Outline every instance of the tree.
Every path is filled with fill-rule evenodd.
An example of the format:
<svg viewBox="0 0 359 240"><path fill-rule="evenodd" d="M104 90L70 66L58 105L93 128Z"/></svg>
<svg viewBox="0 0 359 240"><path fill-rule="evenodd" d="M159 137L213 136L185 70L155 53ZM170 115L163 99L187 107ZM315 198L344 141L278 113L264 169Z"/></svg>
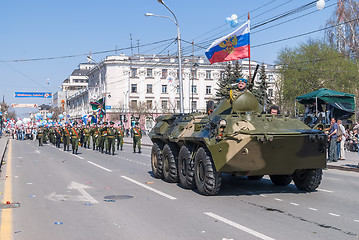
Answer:
<svg viewBox="0 0 359 240"><path fill-rule="evenodd" d="M279 54L276 61L281 78L279 82L280 89L278 89L280 98L278 104L283 113L294 115L294 111L295 97L302 95L309 92L317 90L321 88L325 88L354 94L354 90L357 89L359 81L357 63L339 52L332 46L322 41L314 40L309 39L306 43L302 43L296 48L284 48Z"/></svg>
<svg viewBox="0 0 359 240"><path fill-rule="evenodd" d="M3 102L1 103L0 104L0 111L2 112L3 118L12 119L16 119L16 114L14 110L9 110L10 106L8 105L4 102Z"/></svg>
<svg viewBox="0 0 359 240"><path fill-rule="evenodd" d="M229 62L226 67L225 70L224 76L221 76L221 77L217 83L218 88L216 93L216 97L218 103L219 102L224 98L229 98L229 87L235 84L236 84L238 78L243 78L241 66L239 64L237 60L236 62L233 70L232 64Z"/></svg>
<svg viewBox="0 0 359 240"><path fill-rule="evenodd" d="M260 70L259 77L260 81L259 85L256 90L257 96L256 96L259 102L263 107L264 109L262 110L266 111L266 106L271 103L270 99L268 97L267 91L268 87L267 80L267 76L265 72L265 67L263 63L260 68Z"/></svg>
<svg viewBox="0 0 359 240"><path fill-rule="evenodd" d="M333 14L331 18L327 22L327 27L331 27L326 30L326 40L340 52L354 59L359 60L359 23L357 20L359 17L359 6L357 1L351 0L339 0L336 10Z"/></svg>

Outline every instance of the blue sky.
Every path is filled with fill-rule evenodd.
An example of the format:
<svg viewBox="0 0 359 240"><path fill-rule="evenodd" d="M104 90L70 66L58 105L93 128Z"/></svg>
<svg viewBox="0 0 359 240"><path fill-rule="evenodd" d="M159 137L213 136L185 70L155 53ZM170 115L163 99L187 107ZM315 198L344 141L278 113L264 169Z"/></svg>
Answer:
<svg viewBox="0 0 359 240"><path fill-rule="evenodd" d="M117 49L130 47L130 33L133 38L133 44L137 46L137 39L140 45L139 53L152 54L157 54L169 43L145 47L141 45L176 37L177 30L173 22L168 19L143 16L147 12L170 16L169 11L155 0L105 0L101 1L87 0L71 0L53 1L35 0L31 1L23 0L1 0L0 5L0 63L0 94L4 94L6 103L49 103L38 99L21 99L13 97L15 91L48 91L56 92L61 84L81 62L86 62L86 53ZM183 40L195 42L206 48L211 44L202 42L220 37L234 30L225 22L225 18L235 14L246 20L247 12L251 12L251 26L265 20L311 2L307 0L253 0L249 1L239 0L196 0L165 0L166 5L177 15ZM306 36L259 47L257 45L293 36L315 30L325 26L326 22L335 10L336 0L326 0L326 6L334 5L320 11L314 7L302 12L253 30L251 34L251 55L253 60L273 64L279 51L285 47L294 47L310 38L320 38L324 37L324 32L320 32ZM17 60L69 56L80 55L76 57L58 58L51 60L12 62ZM265 30L263 29L285 21L313 11L313 13L289 22ZM93 54L93 58L98 61L116 52L103 54ZM173 43L164 53L174 54L177 46ZM196 48L195 55L204 55L204 49ZM116 53L132 54L130 50L121 50ZM189 49L188 44L183 43L183 49ZM132 52L137 53L139 49L135 48Z"/></svg>

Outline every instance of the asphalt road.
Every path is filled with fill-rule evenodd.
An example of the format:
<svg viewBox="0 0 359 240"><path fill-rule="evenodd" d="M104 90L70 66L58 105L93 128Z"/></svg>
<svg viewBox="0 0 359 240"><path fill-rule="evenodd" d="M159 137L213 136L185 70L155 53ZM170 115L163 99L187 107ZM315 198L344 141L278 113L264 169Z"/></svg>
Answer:
<svg viewBox="0 0 359 240"><path fill-rule="evenodd" d="M80 148L78 156L49 145L38 147L37 142L11 140L7 152L0 188L4 201L19 202L21 207L1 210L1 225L2 239L44 240L53 239L61 240L102 239L221 239L358 239L359 231L359 173L336 170L326 170L318 191L310 193L301 192L292 184L285 187L274 186L267 178L257 181L250 181L243 177L224 176L222 188L217 196L205 197L192 190L186 190L175 184L170 184L152 177L150 163L150 147L143 147L142 154L133 153L130 145L124 145L124 151L117 151L117 155L113 156ZM8 231L9 238L5 238Z"/></svg>

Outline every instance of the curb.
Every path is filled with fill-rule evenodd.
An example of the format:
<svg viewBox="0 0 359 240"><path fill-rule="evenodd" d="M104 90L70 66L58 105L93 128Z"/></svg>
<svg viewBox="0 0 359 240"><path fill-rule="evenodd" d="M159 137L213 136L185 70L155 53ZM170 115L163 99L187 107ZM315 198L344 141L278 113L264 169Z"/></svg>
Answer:
<svg viewBox="0 0 359 240"><path fill-rule="evenodd" d="M334 169L346 171L355 172L359 172L359 168L354 168L346 167L331 165L327 165L327 168L330 169Z"/></svg>
<svg viewBox="0 0 359 240"><path fill-rule="evenodd" d="M2 166L5 162L4 161L5 154L8 146L9 141L9 137L6 142L6 144L3 152L1 157L0 164L0 173L2 170L1 168Z"/></svg>

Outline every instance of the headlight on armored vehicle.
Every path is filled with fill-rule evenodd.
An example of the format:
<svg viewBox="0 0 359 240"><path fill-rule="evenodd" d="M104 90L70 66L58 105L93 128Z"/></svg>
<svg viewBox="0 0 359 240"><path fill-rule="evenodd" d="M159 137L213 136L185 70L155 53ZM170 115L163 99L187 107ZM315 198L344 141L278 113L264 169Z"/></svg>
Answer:
<svg viewBox="0 0 359 240"><path fill-rule="evenodd" d="M225 127L227 123L225 119L221 119L219 122L219 124L221 127Z"/></svg>

